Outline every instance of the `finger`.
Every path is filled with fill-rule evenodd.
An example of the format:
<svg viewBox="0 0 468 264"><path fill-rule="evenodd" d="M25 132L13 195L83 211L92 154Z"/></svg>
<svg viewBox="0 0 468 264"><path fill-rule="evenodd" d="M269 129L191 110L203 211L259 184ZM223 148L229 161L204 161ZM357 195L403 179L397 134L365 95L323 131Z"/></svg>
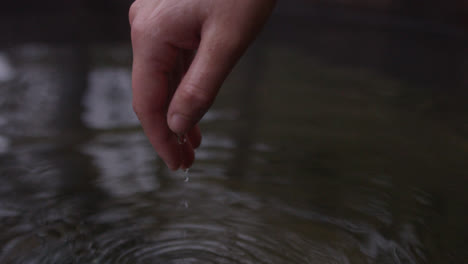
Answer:
<svg viewBox="0 0 468 264"><path fill-rule="evenodd" d="M129 9L129 13L128 18L129 16L129 21L130 25L132 24L135 17L140 8L141 1L137 0L133 2Z"/></svg>
<svg viewBox="0 0 468 264"><path fill-rule="evenodd" d="M189 141L194 149L198 148L200 145L202 140L201 131L198 125L198 124L191 128L187 134L187 137Z"/></svg>
<svg viewBox="0 0 468 264"><path fill-rule="evenodd" d="M208 30L203 36L197 53L192 63L175 93L168 110L168 124L172 131L180 135L184 134L200 120L212 104L222 83L240 56L243 50L242 45L238 45L236 41L228 41L226 37L220 37L216 30Z"/></svg>
<svg viewBox="0 0 468 264"><path fill-rule="evenodd" d="M159 157L165 162L169 169L176 170L180 168L181 162L181 152L180 147L178 144L176 136L169 130L167 126L161 125L166 122L164 115L160 115L154 114L148 113L150 114L140 114L139 118L142 125L143 129L151 144L158 154Z"/></svg>
<svg viewBox="0 0 468 264"><path fill-rule="evenodd" d="M133 107L139 119L146 134L154 148L170 169L175 170L179 168L181 164L181 152L180 147L177 142L177 138L169 128L167 124L166 112L169 94L168 87L168 77L167 73L172 68L177 52L170 47L163 44L153 44L151 48L151 52L145 47L134 41L134 56L132 78L133 100Z"/></svg>

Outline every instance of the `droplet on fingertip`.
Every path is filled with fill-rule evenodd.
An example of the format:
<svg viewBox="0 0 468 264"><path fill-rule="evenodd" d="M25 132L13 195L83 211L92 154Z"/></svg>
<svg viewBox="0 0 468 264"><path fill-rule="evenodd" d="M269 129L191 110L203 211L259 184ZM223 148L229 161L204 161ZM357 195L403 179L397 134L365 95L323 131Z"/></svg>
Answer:
<svg viewBox="0 0 468 264"><path fill-rule="evenodd" d="M181 145L185 144L187 141L187 136L186 138L185 134L181 134L183 135L177 135L178 144Z"/></svg>

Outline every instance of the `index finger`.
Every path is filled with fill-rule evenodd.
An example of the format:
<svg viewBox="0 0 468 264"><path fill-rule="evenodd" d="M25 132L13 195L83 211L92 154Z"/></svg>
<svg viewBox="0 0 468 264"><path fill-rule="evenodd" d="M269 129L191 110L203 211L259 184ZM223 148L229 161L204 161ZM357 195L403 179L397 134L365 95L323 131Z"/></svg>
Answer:
<svg viewBox="0 0 468 264"><path fill-rule="evenodd" d="M175 170L181 166L181 151L177 141L177 137L169 128L167 124L166 113L169 96L169 84L168 73L178 52L168 45L161 44L150 47L152 48L134 45L134 53L132 74L133 108L141 123L146 135L154 148L170 169Z"/></svg>

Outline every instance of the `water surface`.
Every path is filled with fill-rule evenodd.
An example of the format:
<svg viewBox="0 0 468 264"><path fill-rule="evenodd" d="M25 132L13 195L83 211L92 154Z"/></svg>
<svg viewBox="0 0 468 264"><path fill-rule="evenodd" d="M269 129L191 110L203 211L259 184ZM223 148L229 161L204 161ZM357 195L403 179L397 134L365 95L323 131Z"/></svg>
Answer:
<svg viewBox="0 0 468 264"><path fill-rule="evenodd" d="M65 45L25 43L0 50L0 263L336 263L468 263L468 222L466 189L468 176L468 125L466 101L466 53L456 38L444 36L429 37L364 28L349 32L349 28L296 28L293 32L272 26L256 43L228 79L215 105L202 121L203 141L187 183L184 172L169 172L149 145L131 109L130 72L131 53L127 43Z"/></svg>

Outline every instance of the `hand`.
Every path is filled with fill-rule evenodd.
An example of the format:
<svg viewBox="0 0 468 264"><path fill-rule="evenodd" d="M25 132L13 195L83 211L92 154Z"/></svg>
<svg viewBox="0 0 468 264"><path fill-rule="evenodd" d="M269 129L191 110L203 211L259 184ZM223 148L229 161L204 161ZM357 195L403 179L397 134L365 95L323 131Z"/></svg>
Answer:
<svg viewBox="0 0 468 264"><path fill-rule="evenodd" d="M200 145L201 135L198 123L212 104L221 85L240 57L260 30L274 7L274 0L136 0L131 7L129 14L133 52L133 71L132 75L133 107L151 144L170 169L189 168L194 161L194 149Z"/></svg>

